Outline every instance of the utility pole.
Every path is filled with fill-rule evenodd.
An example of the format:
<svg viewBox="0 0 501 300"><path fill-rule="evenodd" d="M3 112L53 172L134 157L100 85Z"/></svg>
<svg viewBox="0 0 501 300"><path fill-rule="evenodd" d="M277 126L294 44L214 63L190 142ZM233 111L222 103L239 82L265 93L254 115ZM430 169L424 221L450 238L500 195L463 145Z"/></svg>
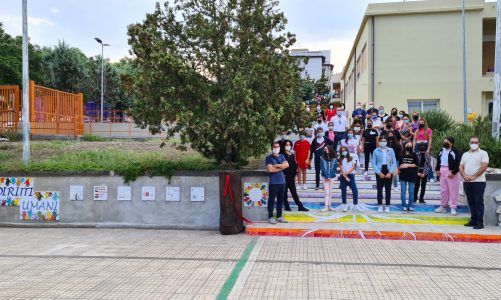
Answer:
<svg viewBox="0 0 501 300"><path fill-rule="evenodd" d="M100 44L101 44L102 51L101 60L101 111L100 116L101 122L103 122L104 116L104 46L111 46L108 44L103 43L101 39L99 38L95 38L96 41Z"/></svg>
<svg viewBox="0 0 501 300"><path fill-rule="evenodd" d="M28 52L28 35L27 12L27 0L22 0L22 28L23 32L22 41L22 81L23 89L22 87L23 99L22 117L23 121L23 164L28 165L30 161L30 107L29 98L29 75Z"/></svg>
<svg viewBox="0 0 501 300"><path fill-rule="evenodd" d="M463 95L464 117L464 123L467 124L468 122L467 117L468 111L467 92L466 65L466 44L465 23L465 0L462 0L462 35L463 57Z"/></svg>
<svg viewBox="0 0 501 300"><path fill-rule="evenodd" d="M499 141L499 137L500 133L499 131L500 125L500 92L501 61L501 1L499 0L497 1L496 22L496 31L495 54L495 62L494 85L493 109L492 132L492 137Z"/></svg>

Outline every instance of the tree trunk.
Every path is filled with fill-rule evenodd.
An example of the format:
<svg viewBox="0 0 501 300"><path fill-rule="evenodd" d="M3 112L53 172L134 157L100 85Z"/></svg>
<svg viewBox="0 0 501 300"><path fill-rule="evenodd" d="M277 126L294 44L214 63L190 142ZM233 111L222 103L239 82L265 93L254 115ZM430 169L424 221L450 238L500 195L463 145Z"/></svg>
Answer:
<svg viewBox="0 0 501 300"><path fill-rule="evenodd" d="M243 220L238 217L242 215L242 191L241 174L238 172L221 172L219 176L220 184L220 223L219 230L223 235L236 234L243 232L244 230ZM231 190L235 204L235 209L229 191L225 194L227 175L229 175L230 183L229 187Z"/></svg>

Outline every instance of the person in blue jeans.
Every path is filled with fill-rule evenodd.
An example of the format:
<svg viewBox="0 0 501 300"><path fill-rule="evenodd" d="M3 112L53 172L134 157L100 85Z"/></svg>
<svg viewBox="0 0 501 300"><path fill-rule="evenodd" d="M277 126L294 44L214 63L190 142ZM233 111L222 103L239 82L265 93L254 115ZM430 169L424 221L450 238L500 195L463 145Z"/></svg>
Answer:
<svg viewBox="0 0 501 300"><path fill-rule="evenodd" d="M322 211L324 212L332 210L331 205L332 198L331 193L337 170L337 164L336 153L332 144L325 147L323 155L321 157L321 172L324 179L324 193L325 207Z"/></svg>
<svg viewBox="0 0 501 300"><path fill-rule="evenodd" d="M399 159L399 168L401 189L401 193L402 211L406 211L410 212L414 211L413 205L414 201L414 195L415 183L417 179L418 169L419 162L416 154L413 150L413 145L410 141L405 144L402 154ZM408 202L406 198L407 189L409 196L408 195Z"/></svg>
<svg viewBox="0 0 501 300"><path fill-rule="evenodd" d="M282 217L282 209L284 204L284 200L286 184L285 177L283 171L290 166L284 156L280 154L280 143L274 141L271 146L272 150L272 154L266 157L266 167L269 177L269 187L268 210L269 224L276 224L277 222L284 223L288 223ZM275 221L273 214L275 203L276 198L276 204L277 218Z"/></svg>
<svg viewBox="0 0 501 300"><path fill-rule="evenodd" d="M340 156L339 160L341 164L340 189L341 187L342 201L342 211L344 212L348 211L347 198L347 187L349 186L353 194L353 198L354 210L358 212L362 211L358 205L358 191L355 179L356 170L357 162L350 154L347 147L341 145L340 150Z"/></svg>
<svg viewBox="0 0 501 300"><path fill-rule="evenodd" d="M387 146L387 140L386 136L380 136L379 141L379 147L374 150L373 156L372 163L376 176L377 190L378 212L383 212L390 213L391 192L391 188L393 177L397 170L397 163L394 151L393 149ZM385 205L384 207L382 201L383 195L383 187L385 190Z"/></svg>

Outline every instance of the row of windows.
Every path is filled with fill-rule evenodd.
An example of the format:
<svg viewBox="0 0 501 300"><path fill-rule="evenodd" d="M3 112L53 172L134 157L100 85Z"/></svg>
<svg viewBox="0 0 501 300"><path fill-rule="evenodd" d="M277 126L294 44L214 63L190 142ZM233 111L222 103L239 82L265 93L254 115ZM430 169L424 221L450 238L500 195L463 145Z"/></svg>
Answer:
<svg viewBox="0 0 501 300"><path fill-rule="evenodd" d="M361 74L367 69L367 45L365 44L362 49L356 61L356 68L354 67L351 71L347 81L346 80L345 88L347 95L350 95L353 90L355 85L355 81L358 82ZM356 71L356 81L355 78L355 69Z"/></svg>

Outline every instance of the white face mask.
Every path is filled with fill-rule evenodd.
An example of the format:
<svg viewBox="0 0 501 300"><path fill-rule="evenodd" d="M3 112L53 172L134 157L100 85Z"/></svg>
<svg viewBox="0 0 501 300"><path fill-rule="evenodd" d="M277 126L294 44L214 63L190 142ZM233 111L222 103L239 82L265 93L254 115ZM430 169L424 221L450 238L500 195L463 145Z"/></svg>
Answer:
<svg viewBox="0 0 501 300"><path fill-rule="evenodd" d="M354 127L355 132L356 131L360 131L360 127Z"/></svg>
<svg viewBox="0 0 501 300"><path fill-rule="evenodd" d="M477 144L470 144L470 149L474 151L476 151L479 147L479 145Z"/></svg>
<svg viewBox="0 0 501 300"><path fill-rule="evenodd" d="M285 146L285 150L288 151L292 150L291 149L291 146Z"/></svg>
<svg viewBox="0 0 501 300"><path fill-rule="evenodd" d="M280 149L279 148L275 148L273 149L272 150L273 154L278 155L280 151Z"/></svg>

